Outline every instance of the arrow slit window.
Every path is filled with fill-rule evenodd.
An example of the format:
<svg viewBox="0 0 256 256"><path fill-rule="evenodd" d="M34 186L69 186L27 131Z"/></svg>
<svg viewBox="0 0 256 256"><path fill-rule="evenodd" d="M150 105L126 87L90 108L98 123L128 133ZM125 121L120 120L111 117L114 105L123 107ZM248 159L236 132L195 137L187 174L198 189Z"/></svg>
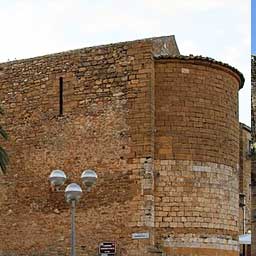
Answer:
<svg viewBox="0 0 256 256"><path fill-rule="evenodd" d="M63 77L60 77L59 80L59 116L63 116Z"/></svg>

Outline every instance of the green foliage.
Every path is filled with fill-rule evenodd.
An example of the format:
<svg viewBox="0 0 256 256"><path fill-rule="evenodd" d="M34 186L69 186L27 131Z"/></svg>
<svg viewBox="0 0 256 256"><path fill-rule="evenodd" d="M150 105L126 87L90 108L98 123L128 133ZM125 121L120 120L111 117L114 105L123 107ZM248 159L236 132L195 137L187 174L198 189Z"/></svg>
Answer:
<svg viewBox="0 0 256 256"><path fill-rule="evenodd" d="M5 172L6 174L7 163L8 165L9 160L8 156L6 152L2 146L0 146L0 168L4 174ZM0 126L0 136L2 139L6 140L8 139L8 135L1 125ZM4 113L3 109L0 106L0 115L3 115Z"/></svg>

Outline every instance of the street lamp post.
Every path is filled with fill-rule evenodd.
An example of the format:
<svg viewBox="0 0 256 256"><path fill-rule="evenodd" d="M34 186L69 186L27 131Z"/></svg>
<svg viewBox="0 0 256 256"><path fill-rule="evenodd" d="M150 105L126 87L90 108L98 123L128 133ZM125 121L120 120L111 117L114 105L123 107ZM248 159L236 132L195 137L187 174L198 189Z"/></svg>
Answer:
<svg viewBox="0 0 256 256"><path fill-rule="evenodd" d="M71 203L71 256L75 256L76 254L75 243L76 245L75 238L75 210L76 202L73 200Z"/></svg>
<svg viewBox="0 0 256 256"><path fill-rule="evenodd" d="M76 204L80 198L82 193L82 189L81 188L78 184L74 183L71 183L66 187L65 192L66 201L69 203L71 203L71 256L75 256L76 255L75 246L75 210Z"/></svg>
<svg viewBox="0 0 256 256"><path fill-rule="evenodd" d="M78 202L82 195L82 191L81 187L77 184L75 183L71 183L66 187L65 192L65 197L67 202L71 204L71 256L76 256L75 245L75 234L76 236L75 229L75 210L77 202ZM60 188L65 182L67 177L65 173L61 170L53 170L49 176L49 180L54 188L56 188L56 191L61 191ZM97 175L95 171L91 170L84 170L81 176L82 182L87 188L87 191L90 191L93 184L95 184L95 183L97 179Z"/></svg>

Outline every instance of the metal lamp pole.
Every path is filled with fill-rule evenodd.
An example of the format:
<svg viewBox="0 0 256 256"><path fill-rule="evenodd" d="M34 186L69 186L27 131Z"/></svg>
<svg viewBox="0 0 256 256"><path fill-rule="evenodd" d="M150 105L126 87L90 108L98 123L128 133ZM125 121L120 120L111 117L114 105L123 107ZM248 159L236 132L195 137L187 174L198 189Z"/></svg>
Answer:
<svg viewBox="0 0 256 256"><path fill-rule="evenodd" d="M66 201L69 203L71 203L71 256L75 256L76 255L75 246L75 212L76 204L79 200L80 199L82 194L82 190L80 186L79 185L75 183L71 183L66 187L65 192Z"/></svg>
<svg viewBox="0 0 256 256"><path fill-rule="evenodd" d="M76 204L75 200L72 200L71 205L71 256L75 256L76 255L75 244L75 210Z"/></svg>

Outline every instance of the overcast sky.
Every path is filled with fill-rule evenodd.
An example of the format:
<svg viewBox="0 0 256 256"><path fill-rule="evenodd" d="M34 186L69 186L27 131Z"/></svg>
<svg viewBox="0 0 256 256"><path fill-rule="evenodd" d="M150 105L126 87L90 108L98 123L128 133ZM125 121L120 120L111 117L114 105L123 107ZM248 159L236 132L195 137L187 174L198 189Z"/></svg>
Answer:
<svg viewBox="0 0 256 256"><path fill-rule="evenodd" d="M227 63L237 68L244 74L246 81L244 88L240 92L240 121L250 125L250 65L251 41L250 0L8 0L7 0L0 0L0 22L1 26L0 43L0 62L17 59L30 57L84 47L164 35L175 35L181 54L190 54L208 56Z"/></svg>

